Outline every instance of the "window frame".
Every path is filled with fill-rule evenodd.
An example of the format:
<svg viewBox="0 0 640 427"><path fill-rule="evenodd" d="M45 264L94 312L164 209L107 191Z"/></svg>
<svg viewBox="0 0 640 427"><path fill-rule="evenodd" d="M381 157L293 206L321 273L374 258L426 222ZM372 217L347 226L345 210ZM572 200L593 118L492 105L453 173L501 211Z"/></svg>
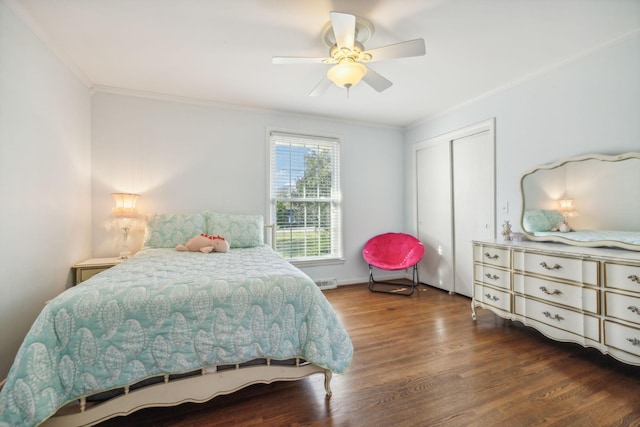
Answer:
<svg viewBox="0 0 640 427"><path fill-rule="evenodd" d="M331 146L333 160L338 164L332 168L337 174L332 176L331 196L327 201L331 202L332 208L330 228L332 237L331 253L327 255L295 257L287 258L285 253L280 255L296 266L310 266L343 263L343 237L344 232L342 224L343 212L341 181L341 157L342 141L340 136L316 133L312 134L298 131L269 128L266 133L267 155L267 195L266 200L269 224L273 225L273 237L277 239L278 226L277 221L276 205L278 200L282 200L282 196L277 198L274 192L275 162L275 148L277 143L271 136L281 136L285 138L299 139L301 144L313 145L313 141L320 142L322 146ZM272 245L277 251L277 242L273 241ZM292 201L300 201L300 198L291 198ZM309 203L318 199L310 198Z"/></svg>

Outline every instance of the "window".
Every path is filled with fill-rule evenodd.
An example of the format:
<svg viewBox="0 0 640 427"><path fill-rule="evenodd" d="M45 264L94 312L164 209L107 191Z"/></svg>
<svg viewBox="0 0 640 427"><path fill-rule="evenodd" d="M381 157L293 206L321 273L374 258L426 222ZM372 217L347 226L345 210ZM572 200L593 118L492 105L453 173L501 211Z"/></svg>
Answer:
<svg viewBox="0 0 640 427"><path fill-rule="evenodd" d="M311 261L342 258L340 182L339 147L339 139L271 131L270 136L270 209L271 220L275 225L276 251L285 258L294 261Z"/></svg>

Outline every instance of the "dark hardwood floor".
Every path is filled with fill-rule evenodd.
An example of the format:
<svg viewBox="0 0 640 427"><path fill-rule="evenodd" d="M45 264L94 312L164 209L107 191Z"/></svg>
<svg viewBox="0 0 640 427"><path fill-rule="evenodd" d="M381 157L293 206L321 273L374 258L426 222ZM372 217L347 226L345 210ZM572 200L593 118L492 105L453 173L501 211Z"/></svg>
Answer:
<svg viewBox="0 0 640 427"><path fill-rule="evenodd" d="M586 349L576 344L555 342L522 324L502 320L487 310L479 310L477 322L472 321L469 298L422 286L410 297L368 292L366 285L352 285L325 292L348 330L354 345L354 358L346 374L333 376L331 398L325 396L322 375L316 375L301 381L256 385L227 396L222 396L203 404L184 404L176 407L145 409L126 417L120 417L105 422L100 426L178 426L182 427L209 426L536 426L640 426L640 368L625 365L592 349Z"/></svg>

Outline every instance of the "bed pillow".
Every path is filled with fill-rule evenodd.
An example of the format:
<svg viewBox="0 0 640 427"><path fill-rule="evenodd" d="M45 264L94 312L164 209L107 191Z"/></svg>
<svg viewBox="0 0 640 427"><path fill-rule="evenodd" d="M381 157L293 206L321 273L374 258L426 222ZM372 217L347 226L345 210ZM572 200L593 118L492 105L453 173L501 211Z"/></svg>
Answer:
<svg viewBox="0 0 640 427"><path fill-rule="evenodd" d="M549 222L552 228L565 221L564 215L559 211L557 210L543 210L543 213Z"/></svg>
<svg viewBox="0 0 640 427"><path fill-rule="evenodd" d="M173 215L161 214L152 214L148 219L146 227L144 243L142 248L174 248L180 244L184 244L192 238L200 234L206 233L206 216L201 213L191 214L177 214Z"/></svg>
<svg viewBox="0 0 640 427"><path fill-rule="evenodd" d="M531 232L545 232L549 231L558 224L564 221L564 217L558 210L550 210L539 209L535 210L526 210L523 219L523 226L526 231Z"/></svg>
<svg viewBox="0 0 640 427"><path fill-rule="evenodd" d="M264 221L262 215L249 215L206 212L207 224L207 234L215 236L220 236L224 238L228 241L231 248L242 248L260 246L264 244Z"/></svg>

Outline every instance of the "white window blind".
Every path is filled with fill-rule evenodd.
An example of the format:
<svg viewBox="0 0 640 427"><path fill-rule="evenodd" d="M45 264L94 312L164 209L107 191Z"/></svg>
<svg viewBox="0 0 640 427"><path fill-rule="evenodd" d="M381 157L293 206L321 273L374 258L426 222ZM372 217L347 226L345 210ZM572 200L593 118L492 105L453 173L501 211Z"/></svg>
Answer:
<svg viewBox="0 0 640 427"><path fill-rule="evenodd" d="M285 258L291 260L313 260L342 258L341 221L340 165L339 158L340 148L338 139L278 132L270 132L270 178L271 218L276 227L276 251Z"/></svg>

